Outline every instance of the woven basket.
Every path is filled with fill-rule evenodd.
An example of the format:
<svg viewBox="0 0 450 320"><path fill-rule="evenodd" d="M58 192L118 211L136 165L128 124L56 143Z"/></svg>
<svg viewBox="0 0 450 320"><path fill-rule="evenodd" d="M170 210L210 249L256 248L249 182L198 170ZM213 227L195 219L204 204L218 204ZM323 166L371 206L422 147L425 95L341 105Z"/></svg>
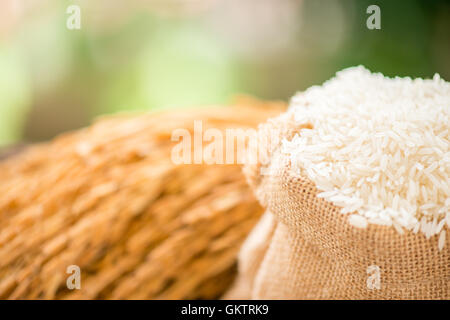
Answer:
<svg viewBox="0 0 450 320"><path fill-rule="evenodd" d="M286 107L283 103L264 103L242 98L233 107L165 112L136 116L118 116L102 119L89 128L61 136L49 143L33 146L17 155L8 158L0 163L0 299L178 299L217 298L225 291L235 276L236 255L243 240L263 212L246 184L239 165L175 165L170 158L171 150L175 143L170 141L172 131L177 128L193 129L194 120L203 120L203 128L254 127L267 118L277 115ZM67 268L74 264L81 269L80 289L69 289L65 283L70 275Z"/></svg>

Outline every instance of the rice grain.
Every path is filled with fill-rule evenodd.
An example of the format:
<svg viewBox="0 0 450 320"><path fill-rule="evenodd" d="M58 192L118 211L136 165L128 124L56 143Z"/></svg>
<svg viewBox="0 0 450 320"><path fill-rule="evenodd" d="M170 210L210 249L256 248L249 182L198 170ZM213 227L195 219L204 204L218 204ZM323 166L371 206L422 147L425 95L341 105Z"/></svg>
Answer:
<svg viewBox="0 0 450 320"><path fill-rule="evenodd" d="M403 78L387 78L380 74L373 74L362 67L355 67L337 73L336 77L321 86L315 86L295 96L291 101L290 112L294 114L296 125L310 124L313 128L299 131L290 141L284 141L282 151L289 156L296 170L304 174L315 183L319 191L318 196L341 208L342 214L351 214L348 221L354 226L365 227L367 223L391 225L401 234L406 230L420 231L428 238L440 232L440 239L445 239L445 233L442 229L446 221L449 226L450 196L449 180L450 176L450 140L448 127L450 120L450 84L436 75L430 80ZM441 240L438 245L443 246L445 241Z"/></svg>

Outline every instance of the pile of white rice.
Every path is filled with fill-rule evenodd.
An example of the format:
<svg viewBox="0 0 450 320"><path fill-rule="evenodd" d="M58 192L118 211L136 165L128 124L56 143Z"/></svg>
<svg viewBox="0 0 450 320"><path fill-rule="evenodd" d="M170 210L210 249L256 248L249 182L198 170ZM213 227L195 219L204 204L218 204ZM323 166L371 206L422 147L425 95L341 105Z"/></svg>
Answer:
<svg viewBox="0 0 450 320"><path fill-rule="evenodd" d="M450 110L450 83L446 82L437 75L431 80L403 78L388 79L381 74L373 74L361 66L340 71L335 78L320 86L315 86L293 97L289 111L294 113L296 123L311 123L314 129L303 129L291 141L283 140L283 151L289 155L294 169L310 178L320 191L319 196L342 208L341 213L349 215L349 222L356 227L365 228L368 223L395 227L398 232L403 233L405 229L423 233L429 238L439 233L439 250L445 245L445 229L450 227L450 140L449 136Z"/></svg>

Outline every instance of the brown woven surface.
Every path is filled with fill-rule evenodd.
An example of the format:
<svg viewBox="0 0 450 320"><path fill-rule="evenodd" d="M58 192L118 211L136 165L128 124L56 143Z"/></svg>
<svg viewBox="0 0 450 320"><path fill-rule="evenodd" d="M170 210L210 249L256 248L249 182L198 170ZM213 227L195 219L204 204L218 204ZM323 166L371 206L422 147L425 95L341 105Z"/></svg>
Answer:
<svg viewBox="0 0 450 320"><path fill-rule="evenodd" d="M150 299L213 298L221 295L234 278L236 256L239 246L262 212L245 182L239 165L174 165L169 156L174 143L169 141L174 128L185 128L193 132L193 120L203 120L203 128L254 127L267 118L278 114L285 106L281 103L260 103L250 100L242 100L232 108L220 108L176 111L131 117L114 117L102 120L89 128L61 136L50 143L31 147L20 154L0 163L0 298L79 299L111 298L124 299ZM81 269L81 290L69 290L66 286L68 265L78 265Z"/></svg>
<svg viewBox="0 0 450 320"><path fill-rule="evenodd" d="M240 275L233 288L225 297L230 298L293 299L450 299L450 245L448 240L442 251L438 251L438 236L426 239L424 235L410 232L400 235L391 227L369 225L367 229L358 229L348 224L346 217L340 213L337 207L316 196L318 192L313 183L306 178L291 173L289 159L281 153L278 145L270 149L271 162L265 166L259 164L246 166L246 174L258 198L267 211L256 229L265 230L261 232L253 232L244 245L240 255L239 266ZM265 135L276 129L280 129L281 135L289 139L299 129L294 126L291 118L285 114L261 126L259 133ZM366 269L373 264L380 268L380 289L369 289L367 285L368 274ZM263 166L269 174L260 175Z"/></svg>

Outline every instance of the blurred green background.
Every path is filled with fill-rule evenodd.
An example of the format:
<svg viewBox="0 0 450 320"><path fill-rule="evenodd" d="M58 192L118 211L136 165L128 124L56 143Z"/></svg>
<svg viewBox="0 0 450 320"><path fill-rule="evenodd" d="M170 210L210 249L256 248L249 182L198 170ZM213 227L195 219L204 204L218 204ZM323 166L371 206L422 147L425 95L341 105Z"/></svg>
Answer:
<svg viewBox="0 0 450 320"><path fill-rule="evenodd" d="M390 76L432 77L437 71L445 80L450 80L450 1L273 0L72 0L0 0L0 145L46 140L62 132L88 125L96 116L115 112L223 104L239 93L248 93L264 99L289 99L294 93L332 77L335 72L346 67L362 64L373 71L378 71ZM366 9L372 3L381 7L381 30L368 30ZM70 30L65 26L69 15L66 10L72 3L81 7L81 30Z"/></svg>

